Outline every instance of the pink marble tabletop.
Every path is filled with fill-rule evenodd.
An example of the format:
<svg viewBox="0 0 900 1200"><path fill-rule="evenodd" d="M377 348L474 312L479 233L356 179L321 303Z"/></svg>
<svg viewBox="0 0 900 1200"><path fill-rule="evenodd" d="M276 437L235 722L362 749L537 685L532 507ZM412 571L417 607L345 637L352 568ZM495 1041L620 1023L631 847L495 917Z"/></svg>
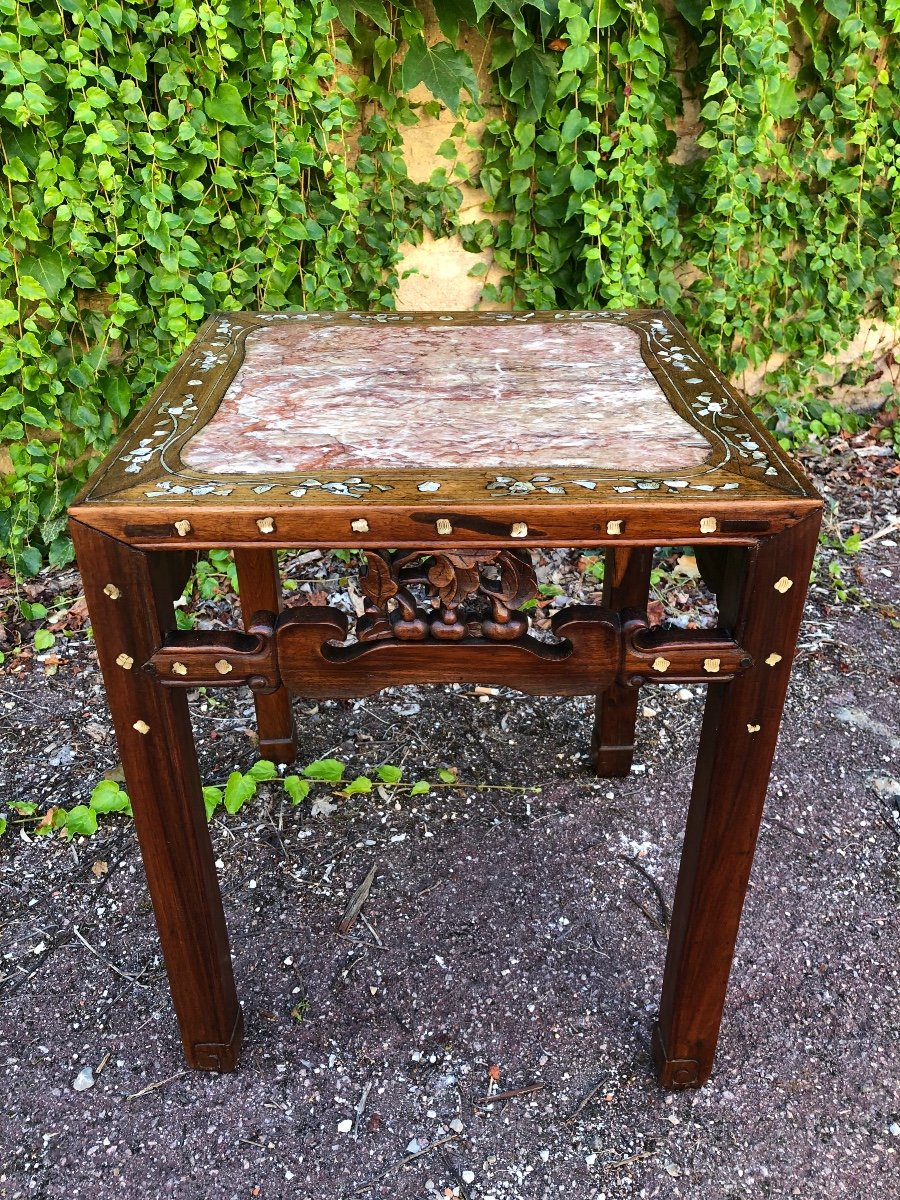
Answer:
<svg viewBox="0 0 900 1200"><path fill-rule="evenodd" d="M706 438L674 411L642 358L638 333L624 326L600 322L484 325L348 326L318 326L287 320L247 335L245 358L213 417L182 449L182 460L189 467L212 474L258 474L325 471L462 468L588 468L639 473L697 468L711 452Z"/></svg>

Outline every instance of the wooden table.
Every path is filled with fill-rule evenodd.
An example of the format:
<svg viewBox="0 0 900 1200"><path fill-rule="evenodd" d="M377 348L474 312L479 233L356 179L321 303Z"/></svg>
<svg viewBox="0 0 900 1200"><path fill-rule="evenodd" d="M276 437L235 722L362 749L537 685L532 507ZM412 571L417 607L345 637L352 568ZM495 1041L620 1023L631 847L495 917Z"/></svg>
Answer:
<svg viewBox="0 0 900 1200"><path fill-rule="evenodd" d="M639 685L675 681L709 684L653 1046L662 1086L697 1086L710 1075L733 952L820 522L821 502L809 484L671 315L649 310L625 312L419 314L222 314L211 317L70 510L72 528L187 1059L194 1067L228 1071L235 1066L243 1030L187 707L187 688L249 685L255 696L262 755L288 763L298 750L289 696L358 697L398 683L502 683L536 694L597 694L592 763L600 775L626 775L631 765ZM360 580L367 611L354 625L337 609L310 606L281 611L276 547L362 547L368 564ZM536 639L521 607L537 590L530 552L531 547L601 547L607 556L602 606L572 605L557 612L552 641ZM719 628L692 632L649 626L646 609L653 546L693 545L704 578L717 595ZM234 550L245 626L229 632L177 632L173 609L199 551L214 546Z"/></svg>

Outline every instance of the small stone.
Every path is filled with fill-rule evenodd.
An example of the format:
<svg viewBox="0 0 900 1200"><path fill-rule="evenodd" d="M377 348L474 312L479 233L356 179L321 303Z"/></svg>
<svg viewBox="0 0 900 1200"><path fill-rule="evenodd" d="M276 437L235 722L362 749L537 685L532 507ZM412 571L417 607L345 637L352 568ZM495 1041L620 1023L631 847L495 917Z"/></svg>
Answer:
<svg viewBox="0 0 900 1200"><path fill-rule="evenodd" d="M683 701L689 700L693 699L693 694L688 688L680 688L676 693L676 698Z"/></svg>
<svg viewBox="0 0 900 1200"><path fill-rule="evenodd" d="M449 1124L449 1128L454 1132L461 1134L464 1130L464 1126L462 1120L459 1118L454 1118Z"/></svg>
<svg viewBox="0 0 900 1200"><path fill-rule="evenodd" d="M646 718L653 718L658 715L657 711L653 708L645 705L642 709L642 716Z"/></svg>
<svg viewBox="0 0 900 1200"><path fill-rule="evenodd" d="M72 1085L75 1090L80 1092L91 1088L95 1083L92 1067L86 1065L76 1077Z"/></svg>
<svg viewBox="0 0 900 1200"><path fill-rule="evenodd" d="M550 1151L546 1149L540 1150L540 1157L543 1162L546 1163L550 1160Z"/></svg>
<svg viewBox="0 0 900 1200"><path fill-rule="evenodd" d="M421 1151L422 1147L417 1139L413 1138L409 1143L406 1148L407 1153L412 1154L417 1154Z"/></svg>
<svg viewBox="0 0 900 1200"><path fill-rule="evenodd" d="M461 1177L464 1183L468 1185L474 1183L476 1176L474 1172L470 1170L465 1170L461 1173Z"/></svg>
<svg viewBox="0 0 900 1200"><path fill-rule="evenodd" d="M351 1119L345 1119L338 1123L337 1130L340 1133L348 1133L352 1131L353 1123Z"/></svg>
<svg viewBox="0 0 900 1200"><path fill-rule="evenodd" d="M900 1137L900 1123L895 1121L891 1123L889 1127L889 1131L892 1135L896 1137Z"/></svg>

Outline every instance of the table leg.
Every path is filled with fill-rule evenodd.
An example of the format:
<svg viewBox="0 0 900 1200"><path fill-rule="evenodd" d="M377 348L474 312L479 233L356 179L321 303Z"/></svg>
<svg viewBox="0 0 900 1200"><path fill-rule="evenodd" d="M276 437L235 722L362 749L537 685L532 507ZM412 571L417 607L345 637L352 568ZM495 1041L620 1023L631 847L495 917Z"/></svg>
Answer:
<svg viewBox="0 0 900 1200"><path fill-rule="evenodd" d="M654 1053L662 1087L700 1086L711 1071L737 933L753 857L821 518L817 511L782 533L762 540L755 549L721 548L716 578L721 625L734 629L737 640L754 658L754 666L734 681L709 687L674 904L658 1023L654 1031Z"/></svg>
<svg viewBox="0 0 900 1200"><path fill-rule="evenodd" d="M597 694L592 742L592 762L597 775L604 777L623 777L629 774L633 759L636 718L641 688L615 684ZM602 604L615 612L627 608L646 610L653 553L652 547L617 547L606 550Z"/></svg>
<svg viewBox="0 0 900 1200"><path fill-rule="evenodd" d="M278 614L283 606L276 551L268 549L234 549L234 555L244 624L246 628L255 612L265 610ZM283 687L270 694L258 694L254 696L259 736L259 753L262 758L281 763L291 763L297 756L297 742L290 693Z"/></svg>
<svg viewBox="0 0 900 1200"><path fill-rule="evenodd" d="M71 527L111 711L186 1057L192 1067L223 1071L234 1068L243 1034L242 1012L237 1000L226 928L206 817L185 690L161 687L140 668L175 624L172 602L183 586L182 553L144 553L73 520Z"/></svg>

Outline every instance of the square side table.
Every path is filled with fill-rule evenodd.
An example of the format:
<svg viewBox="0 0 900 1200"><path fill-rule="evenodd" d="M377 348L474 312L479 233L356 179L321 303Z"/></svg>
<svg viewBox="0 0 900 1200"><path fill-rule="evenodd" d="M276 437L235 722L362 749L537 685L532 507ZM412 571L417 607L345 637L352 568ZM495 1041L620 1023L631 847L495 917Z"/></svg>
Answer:
<svg viewBox="0 0 900 1200"><path fill-rule="evenodd" d="M597 695L592 757L597 774L622 776L630 770L640 685L680 681L709 684L674 906L654 1048L661 1086L699 1086L711 1072L730 968L820 522L822 501L675 319L662 311L640 311L451 314L231 313L212 316L70 509L72 529L187 1060L193 1067L227 1071L235 1066L243 1031L187 706L187 687L249 685L255 697L262 756L285 763L297 754L290 693L316 698L362 696L399 683L498 682L536 694ZM276 548L361 548L365 612L353 627L337 609L311 606L282 611ZM552 640L536 639L521 608L537 592L530 547L602 547L607 562L601 604L563 607L554 619ZM719 606L716 630L650 628L646 611L653 546L689 543ZM244 626L228 631L177 631L173 608L200 550L218 546L234 551Z"/></svg>

